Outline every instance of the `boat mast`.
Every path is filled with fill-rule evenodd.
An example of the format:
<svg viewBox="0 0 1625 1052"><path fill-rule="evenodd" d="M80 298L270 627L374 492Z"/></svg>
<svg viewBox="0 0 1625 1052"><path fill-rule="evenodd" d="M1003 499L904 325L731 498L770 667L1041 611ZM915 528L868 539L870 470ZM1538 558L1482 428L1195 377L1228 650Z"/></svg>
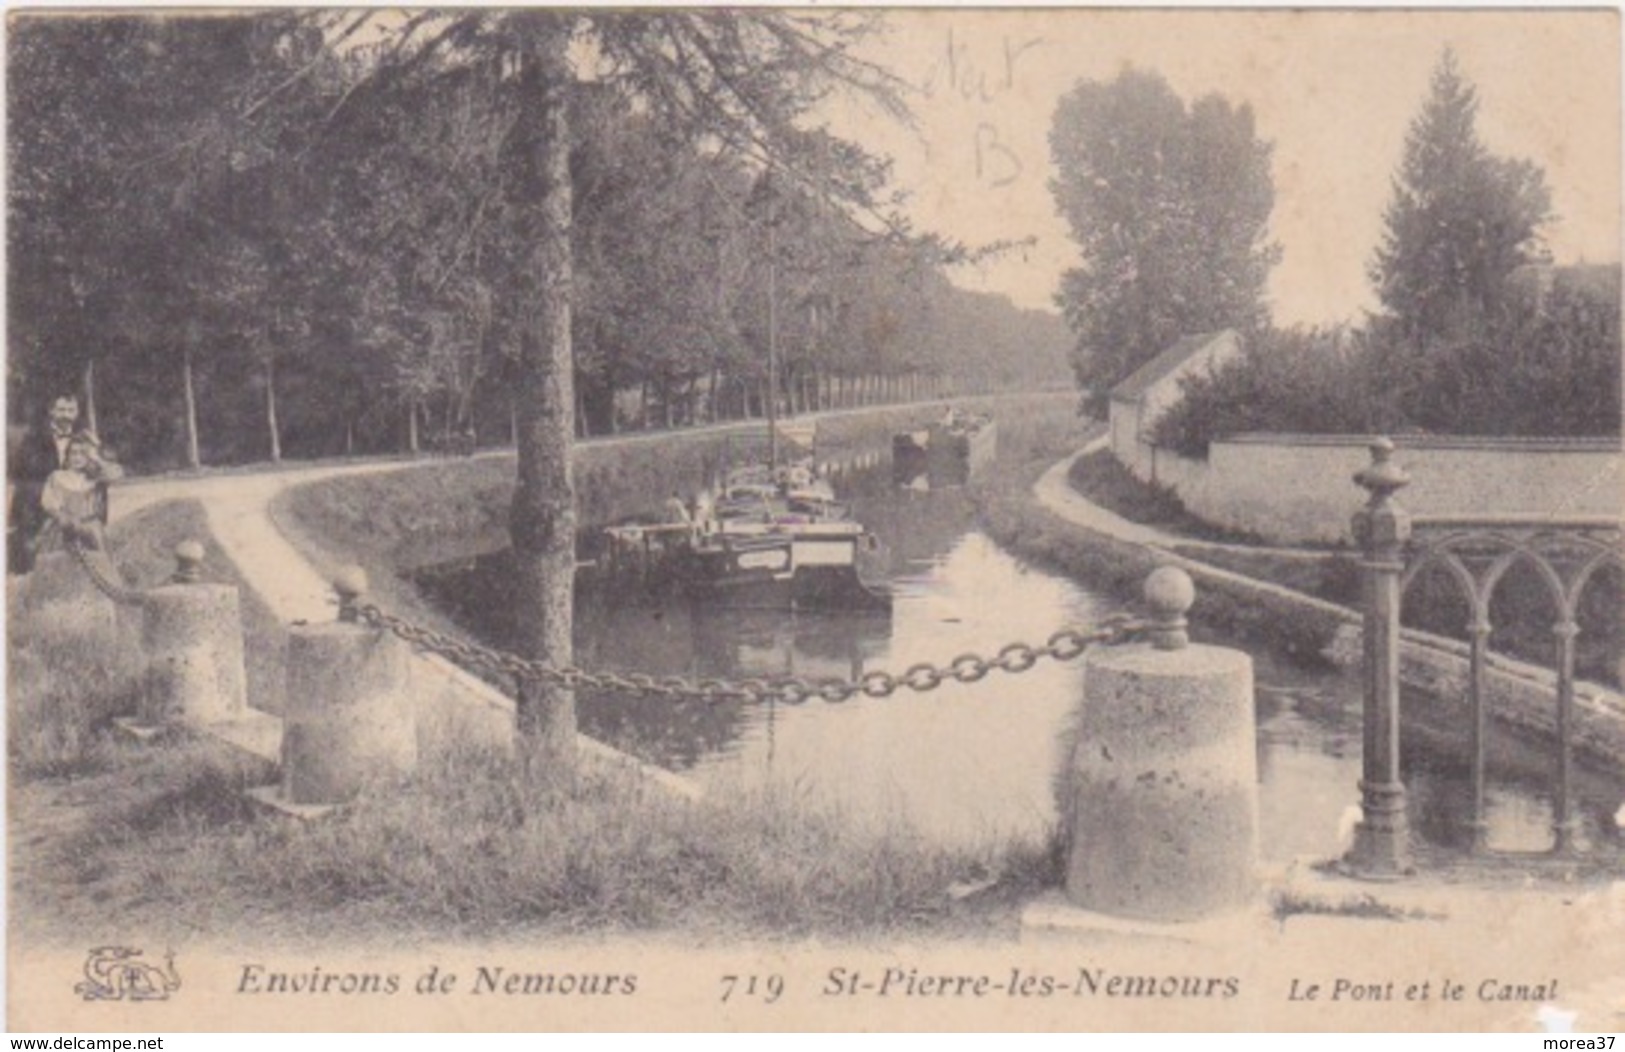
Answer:
<svg viewBox="0 0 1625 1052"><path fill-rule="evenodd" d="M772 184L772 169L767 173L768 187L768 365L767 416L769 432L769 466L775 473L778 467L777 396L778 391L776 331L777 269L776 231L777 221L776 193Z"/></svg>

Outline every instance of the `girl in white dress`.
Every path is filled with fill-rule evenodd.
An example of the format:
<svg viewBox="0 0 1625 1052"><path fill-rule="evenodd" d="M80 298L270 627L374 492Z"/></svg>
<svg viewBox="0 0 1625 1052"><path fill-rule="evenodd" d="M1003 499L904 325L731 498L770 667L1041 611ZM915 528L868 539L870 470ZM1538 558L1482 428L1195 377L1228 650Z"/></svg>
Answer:
<svg viewBox="0 0 1625 1052"><path fill-rule="evenodd" d="M97 440L87 433L73 436L66 449L63 467L48 475L41 496L41 506L51 520L39 536L43 550L61 549L69 540L76 540L83 548L101 550L107 503L107 481L120 475L117 466L101 459Z"/></svg>

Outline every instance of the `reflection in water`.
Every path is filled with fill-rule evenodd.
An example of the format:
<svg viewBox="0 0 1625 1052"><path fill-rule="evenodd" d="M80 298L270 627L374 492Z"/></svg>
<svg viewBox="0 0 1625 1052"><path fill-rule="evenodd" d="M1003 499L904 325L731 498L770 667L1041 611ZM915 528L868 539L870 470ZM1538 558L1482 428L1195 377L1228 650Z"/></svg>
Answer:
<svg viewBox="0 0 1625 1052"><path fill-rule="evenodd" d="M638 743L668 764L690 768L702 779L780 782L873 826L904 819L940 840L1036 834L1050 821L1059 732L1079 692L1079 669L1046 662L1016 678L998 674L975 686L947 683L925 695L902 691L887 699L860 698L841 704L718 706L595 698L582 703L583 726L596 731L618 731L635 722ZM687 602L632 607L603 592L585 594L579 614L582 661L595 667L708 677L855 678L872 669L900 670L919 661L945 662L970 649L991 657L990 641L1043 640L1063 622L1093 620L1097 602L1067 581L1030 571L979 533L967 532L935 560L915 562L892 580L896 597L892 617L843 617L699 610Z"/></svg>
<svg viewBox="0 0 1625 1052"><path fill-rule="evenodd" d="M581 698L582 729L680 769L724 792L739 784L774 782L872 829L901 819L939 842L978 844L1009 837L1040 838L1055 820L1053 781L1063 762L1060 743L1081 689L1081 667L1045 661L1019 676L995 672L979 684L946 683L930 693L801 705L686 702L595 696ZM583 582L578 594L576 657L583 666L705 678L852 677L880 668L896 673L919 661L943 664L967 650L989 656L1007 641L1042 642L1063 623L1091 623L1111 607L1071 582L1028 567L975 530L973 508L963 491L916 492L892 488L881 469L837 474L842 497L881 538L895 601L890 617L710 611ZM1361 732L1358 675L1303 671L1255 651L1259 722L1260 812L1264 854L1269 860L1333 856L1340 818L1358 799ZM1403 762L1416 834L1437 845L1460 846L1469 783L1461 718L1434 701L1406 698ZM1543 850L1550 845L1549 750L1497 733L1491 744L1490 842L1502 850ZM496 555L469 573L419 578L426 591L478 635L500 641L507 604L489 601L513 576ZM1581 771L1578 790L1585 839L1617 849L1622 845L1610 818L1625 796L1619 776Z"/></svg>

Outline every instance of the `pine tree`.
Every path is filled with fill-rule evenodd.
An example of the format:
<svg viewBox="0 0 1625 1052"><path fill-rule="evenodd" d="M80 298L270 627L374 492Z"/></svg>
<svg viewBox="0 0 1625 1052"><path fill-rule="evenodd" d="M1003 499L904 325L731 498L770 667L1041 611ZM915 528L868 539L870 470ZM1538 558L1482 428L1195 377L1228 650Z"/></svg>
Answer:
<svg viewBox="0 0 1625 1052"><path fill-rule="evenodd" d="M1550 196L1541 169L1527 161L1496 157L1479 142L1475 124L1479 101L1474 86L1463 77L1453 53L1446 49L1432 76L1430 96L1412 123L1385 217L1385 234L1369 273L1382 303L1407 338L1417 343L1440 337L1485 314L1502 298L1507 275L1518 266L1545 259L1539 228L1550 219Z"/></svg>

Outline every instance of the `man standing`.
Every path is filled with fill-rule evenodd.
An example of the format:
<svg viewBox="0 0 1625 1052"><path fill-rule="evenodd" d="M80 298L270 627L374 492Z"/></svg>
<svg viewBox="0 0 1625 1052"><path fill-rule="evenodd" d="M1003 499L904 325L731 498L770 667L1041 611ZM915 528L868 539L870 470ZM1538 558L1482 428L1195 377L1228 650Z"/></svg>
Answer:
<svg viewBox="0 0 1625 1052"><path fill-rule="evenodd" d="M8 573L28 573L32 568L34 557L34 541L47 519L40 500L46 479L65 464L69 445L76 432L79 416L79 405L76 395L64 394L54 400L48 412L48 426L44 429L30 428L19 445L8 451L9 508L7 541Z"/></svg>

